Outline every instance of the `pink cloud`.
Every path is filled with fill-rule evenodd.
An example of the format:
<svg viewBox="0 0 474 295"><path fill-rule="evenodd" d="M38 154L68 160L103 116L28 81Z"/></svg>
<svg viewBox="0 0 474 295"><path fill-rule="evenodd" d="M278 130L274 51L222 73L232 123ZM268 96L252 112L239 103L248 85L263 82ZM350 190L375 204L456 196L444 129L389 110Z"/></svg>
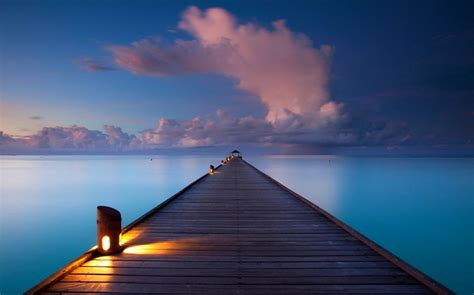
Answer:
<svg viewBox="0 0 474 295"><path fill-rule="evenodd" d="M5 146L9 147L13 147L15 148L21 146L21 141L17 139L16 139L9 135L4 133L3 131L0 131L0 147L5 147Z"/></svg>
<svg viewBox="0 0 474 295"><path fill-rule="evenodd" d="M92 130L81 126L74 125L66 127L60 126L43 128L35 134L19 138L15 138L0 132L0 151L15 150L21 151L24 150L43 150L49 152L60 151L81 152L114 151L127 151L135 148L139 148L139 143L134 135L130 135L122 131L121 128L109 125L104 125L105 133L100 131Z"/></svg>
<svg viewBox="0 0 474 295"><path fill-rule="evenodd" d="M283 20L274 21L270 30L252 23L239 24L233 16L222 8L213 8L203 11L196 7L190 7L183 14L178 27L195 37L192 41L177 40L171 45L163 44L159 38L149 38L134 42L129 46L110 46L109 49L112 53L117 65L136 74L163 76L213 72L227 76L237 81L236 87L256 95L268 109L266 120L274 125L287 120L293 114L303 117L307 123L317 126L335 118L340 114L342 105L336 108L334 103L330 101L328 89L330 58L333 50L331 46L323 45L319 48L314 47L310 39L303 34L290 31Z"/></svg>
<svg viewBox="0 0 474 295"><path fill-rule="evenodd" d="M137 141L135 136L133 135L128 134L122 131L123 130L119 127L114 126L110 125L104 125L105 134L107 135L107 141L108 145L117 148L122 149L126 149L140 144Z"/></svg>
<svg viewBox="0 0 474 295"><path fill-rule="evenodd" d="M264 145L268 144L309 143L320 142L326 144L344 144L352 142L356 139L356 135L351 132L339 132L334 129L335 125L331 123L316 129L308 125L305 118L299 115L289 113L285 122L277 126L265 120L249 116L237 118L233 118L223 111L219 109L214 116L200 117L184 120L177 120L164 118L160 119L157 128L146 130L138 134L137 138L143 147L153 148L164 147L173 147L178 148L204 146L215 146L233 144L251 144Z"/></svg>
<svg viewBox="0 0 474 295"><path fill-rule="evenodd" d="M104 148L107 144L105 135L98 131L92 131L84 127L74 125L69 127L45 127L36 134L32 135L27 141L26 143L33 148L44 148L56 150L57 149L79 149L83 150Z"/></svg>
<svg viewBox="0 0 474 295"><path fill-rule="evenodd" d="M231 143L258 143L273 132L272 126L267 122L263 120L250 117L246 117L235 119L230 117L224 112L220 110L216 112L217 121L210 116L204 118L198 117L187 120L178 120L161 118L156 129L147 130L139 133L137 137L143 146L154 147L188 147L225 145Z"/></svg>
<svg viewBox="0 0 474 295"><path fill-rule="evenodd" d="M69 153L84 152L88 153L103 152L136 152L167 148L184 148L239 145L272 146L276 147L313 145L330 146L346 146L355 144L370 145L381 145L388 144L393 145L410 143L412 140L408 126L382 123L369 126L362 126L360 130L352 128L341 128L341 125L328 121L325 125L315 129L308 125L305 117L292 113L287 114L288 118L285 122L277 126L262 118L257 118L250 116L234 118L222 110L218 110L215 115L182 120L161 118L156 128L142 131L134 135L123 132L120 127L105 125L103 131L91 130L85 127L75 125L66 127L62 126L46 127L35 134L23 137L16 137L5 134L0 131L0 153L42 152L53 153ZM328 106L325 111L329 117L337 106Z"/></svg>

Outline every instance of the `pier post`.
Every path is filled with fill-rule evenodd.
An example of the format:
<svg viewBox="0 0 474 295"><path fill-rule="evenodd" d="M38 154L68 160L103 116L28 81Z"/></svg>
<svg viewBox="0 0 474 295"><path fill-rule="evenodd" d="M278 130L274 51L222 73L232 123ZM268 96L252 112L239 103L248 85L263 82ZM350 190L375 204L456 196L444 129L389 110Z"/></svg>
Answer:
<svg viewBox="0 0 474 295"><path fill-rule="evenodd" d="M97 206L97 228L98 250L100 254L107 255L116 253L121 252L120 240L121 226L121 215L119 211L110 207L102 206Z"/></svg>
<svg viewBox="0 0 474 295"><path fill-rule="evenodd" d="M212 164L211 166L210 164L208 172L209 174L213 174L215 172L215 168Z"/></svg>

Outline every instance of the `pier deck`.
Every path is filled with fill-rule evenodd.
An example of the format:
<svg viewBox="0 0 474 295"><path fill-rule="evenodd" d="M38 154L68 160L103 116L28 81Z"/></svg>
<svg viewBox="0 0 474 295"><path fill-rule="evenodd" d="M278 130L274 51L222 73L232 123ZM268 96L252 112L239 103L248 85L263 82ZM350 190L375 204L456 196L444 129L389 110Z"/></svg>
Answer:
<svg viewBox="0 0 474 295"><path fill-rule="evenodd" d="M400 260L319 208L284 187L243 160L236 158L219 168L215 174L203 177L169 200L126 228L122 238L127 242L123 253L110 256L98 256L91 250L56 274L31 289L29 293L144 293L266 294L337 293L450 293L450 291Z"/></svg>

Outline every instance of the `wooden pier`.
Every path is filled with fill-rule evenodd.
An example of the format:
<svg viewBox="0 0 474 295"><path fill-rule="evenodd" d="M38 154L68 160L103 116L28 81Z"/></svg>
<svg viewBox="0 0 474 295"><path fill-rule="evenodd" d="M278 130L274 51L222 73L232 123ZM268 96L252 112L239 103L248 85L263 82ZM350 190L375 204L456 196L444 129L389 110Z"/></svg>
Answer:
<svg viewBox="0 0 474 295"><path fill-rule="evenodd" d="M109 293L129 293L246 294L318 294L341 293L389 293L394 294L411 293L427 293L450 294L451 291L399 259L318 207L285 187L238 157L234 157L227 164L219 166L214 174L205 175L124 229L122 233L125 248L122 253L108 256L100 256L92 249L27 292L28 294Z"/></svg>

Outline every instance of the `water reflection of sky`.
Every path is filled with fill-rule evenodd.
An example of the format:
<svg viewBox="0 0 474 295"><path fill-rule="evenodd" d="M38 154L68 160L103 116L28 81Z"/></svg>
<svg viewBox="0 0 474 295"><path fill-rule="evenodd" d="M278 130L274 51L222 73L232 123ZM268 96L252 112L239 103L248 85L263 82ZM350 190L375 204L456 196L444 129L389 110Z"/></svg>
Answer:
<svg viewBox="0 0 474 295"><path fill-rule="evenodd" d="M268 158L249 158L251 163L384 246L434 277L465 294L471 294L474 260L473 222L474 202L474 159L390 158L294 157L272 157ZM125 225L141 215L207 171L209 163L218 163L219 158L173 157L156 157L130 156L52 156L1 157L1 201L0 205L1 247L1 294L18 293L33 285L95 244L96 205L107 205L117 208L122 212Z"/></svg>

